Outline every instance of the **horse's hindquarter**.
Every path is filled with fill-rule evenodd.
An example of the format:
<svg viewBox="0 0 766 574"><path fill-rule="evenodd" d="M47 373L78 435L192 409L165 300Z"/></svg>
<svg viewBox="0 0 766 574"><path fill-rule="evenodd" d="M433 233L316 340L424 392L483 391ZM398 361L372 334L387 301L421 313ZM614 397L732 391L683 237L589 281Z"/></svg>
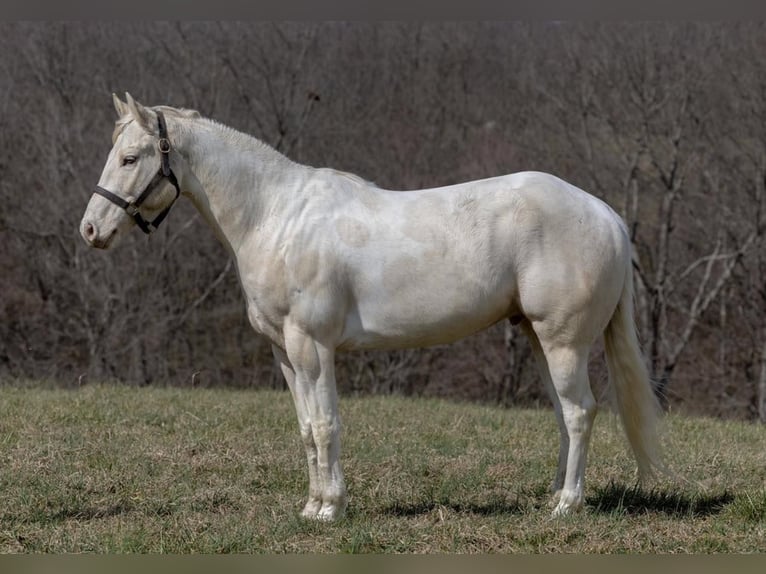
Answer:
<svg viewBox="0 0 766 574"><path fill-rule="evenodd" d="M591 344L593 339L602 332L613 313L621 294L630 260L630 246L627 231L618 215L601 200L568 183L547 174L531 173L521 189L528 212L536 215L535 238L528 238L528 243L519 277L519 303L523 314L535 327L536 333L557 344Z"/></svg>

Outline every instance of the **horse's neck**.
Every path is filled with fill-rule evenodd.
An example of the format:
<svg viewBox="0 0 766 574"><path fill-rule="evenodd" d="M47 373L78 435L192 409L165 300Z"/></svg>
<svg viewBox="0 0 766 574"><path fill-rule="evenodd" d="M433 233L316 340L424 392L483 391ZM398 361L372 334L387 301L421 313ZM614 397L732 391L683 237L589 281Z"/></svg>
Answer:
<svg viewBox="0 0 766 574"><path fill-rule="evenodd" d="M279 194L285 192L283 182L291 180L290 174L297 176L310 169L293 162L254 138L237 132L209 120L194 120L184 145L191 172L188 191L194 204L228 249L235 252L249 234L256 232L263 217L279 209Z"/></svg>

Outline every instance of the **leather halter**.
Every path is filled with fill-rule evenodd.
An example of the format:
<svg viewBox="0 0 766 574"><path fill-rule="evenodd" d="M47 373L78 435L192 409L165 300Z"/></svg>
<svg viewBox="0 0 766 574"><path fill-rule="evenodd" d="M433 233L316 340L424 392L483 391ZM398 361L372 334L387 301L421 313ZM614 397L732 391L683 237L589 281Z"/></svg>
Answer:
<svg viewBox="0 0 766 574"><path fill-rule="evenodd" d="M118 195L97 185L93 191L121 208L130 216L145 234L149 234L158 228L167 215L180 194L180 189L177 179L170 166L169 159L169 154L171 150L171 145L168 137L166 123L162 112L156 111L159 129L158 148L161 154L161 164L158 171L138 198L134 201L127 201ZM154 220L148 221L143 218L139 211L140 206L157 187L163 179L168 179L176 191L175 197Z"/></svg>

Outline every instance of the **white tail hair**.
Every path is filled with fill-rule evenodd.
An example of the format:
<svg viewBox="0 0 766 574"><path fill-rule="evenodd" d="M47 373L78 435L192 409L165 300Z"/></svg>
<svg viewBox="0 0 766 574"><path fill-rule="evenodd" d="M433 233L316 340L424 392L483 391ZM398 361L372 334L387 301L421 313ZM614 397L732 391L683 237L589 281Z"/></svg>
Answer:
<svg viewBox="0 0 766 574"><path fill-rule="evenodd" d="M625 280L620 300L604 334L606 357L611 381L616 397L616 405L625 433L638 465L639 476L642 481L657 475L657 471L667 474L671 474L663 459L661 446L658 434L658 426L662 412L659 402L652 387L647 367L641 352L634 319L633 300L633 276L630 258L628 258Z"/></svg>

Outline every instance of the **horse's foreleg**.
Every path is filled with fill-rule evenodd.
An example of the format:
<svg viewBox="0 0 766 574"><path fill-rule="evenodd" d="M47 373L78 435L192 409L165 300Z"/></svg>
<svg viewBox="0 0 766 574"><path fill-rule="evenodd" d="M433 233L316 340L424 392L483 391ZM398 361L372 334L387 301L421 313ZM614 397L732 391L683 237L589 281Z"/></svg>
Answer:
<svg viewBox="0 0 766 574"><path fill-rule="evenodd" d="M302 391L296 384L296 375L284 351L277 346L273 346L272 350L275 358L278 362L293 397L302 441L304 445L307 457L309 481L309 492L307 502L302 512L303 517L314 518L319 511L322 504L321 489L318 476L317 449L313 436L307 400Z"/></svg>
<svg viewBox="0 0 766 574"><path fill-rule="evenodd" d="M347 500L345 483L339 459L340 453L340 434L341 428L338 405L334 367L334 349L326 347L296 328L285 333L287 357L294 370L296 395L301 397L308 419L316 455L316 482L319 494L318 500L310 492L310 499L304 512L304 516L321 520L334 520L344 513Z"/></svg>

